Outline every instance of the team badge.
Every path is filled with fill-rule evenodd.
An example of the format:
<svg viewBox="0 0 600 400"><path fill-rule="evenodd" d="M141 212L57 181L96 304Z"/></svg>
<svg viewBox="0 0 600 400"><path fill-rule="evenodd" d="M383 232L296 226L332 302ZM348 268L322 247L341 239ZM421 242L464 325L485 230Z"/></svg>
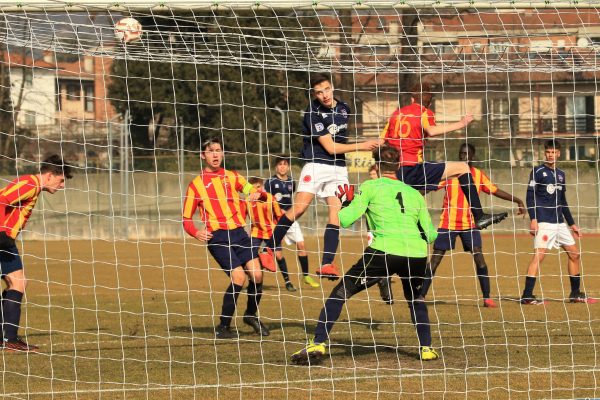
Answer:
<svg viewBox="0 0 600 400"><path fill-rule="evenodd" d="M315 128L317 132L320 132L324 130L324 125L321 123L317 123L316 125L315 123Z"/></svg>
<svg viewBox="0 0 600 400"><path fill-rule="evenodd" d="M347 113L346 109L341 109L340 113L345 117L347 117Z"/></svg>
<svg viewBox="0 0 600 400"><path fill-rule="evenodd" d="M305 183L309 183L311 180L311 176L309 175L305 175L307 176L304 176L303 180Z"/></svg>

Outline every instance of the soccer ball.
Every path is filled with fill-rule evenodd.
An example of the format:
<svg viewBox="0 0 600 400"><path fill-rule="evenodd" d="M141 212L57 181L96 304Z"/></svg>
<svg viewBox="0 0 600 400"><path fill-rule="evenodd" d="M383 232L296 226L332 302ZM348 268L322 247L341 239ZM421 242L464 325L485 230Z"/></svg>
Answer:
<svg viewBox="0 0 600 400"><path fill-rule="evenodd" d="M120 20L116 23L115 28L115 35L118 40L122 42L127 43L133 42L139 40L142 34L142 25L137 20L133 18L128 17Z"/></svg>

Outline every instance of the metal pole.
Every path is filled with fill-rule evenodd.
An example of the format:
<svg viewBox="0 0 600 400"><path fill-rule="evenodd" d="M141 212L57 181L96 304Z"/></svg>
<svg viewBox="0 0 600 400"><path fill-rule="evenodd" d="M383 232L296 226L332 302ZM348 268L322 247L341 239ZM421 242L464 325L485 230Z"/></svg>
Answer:
<svg viewBox="0 0 600 400"><path fill-rule="evenodd" d="M286 151L285 143L286 123L286 118L285 111L280 108L281 107L275 106L274 109L280 113L281 117L281 152L283 155Z"/></svg>
<svg viewBox="0 0 600 400"><path fill-rule="evenodd" d="M259 144L259 171L261 178L263 175L263 141L262 122L260 121L258 122Z"/></svg>

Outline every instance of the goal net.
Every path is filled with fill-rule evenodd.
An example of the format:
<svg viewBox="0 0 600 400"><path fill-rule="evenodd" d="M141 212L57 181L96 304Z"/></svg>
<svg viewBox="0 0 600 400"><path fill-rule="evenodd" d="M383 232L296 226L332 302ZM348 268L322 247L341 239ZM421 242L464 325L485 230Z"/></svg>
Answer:
<svg viewBox="0 0 600 400"><path fill-rule="evenodd" d="M594 2L507 2L403 1L387 5L382 2L165 2L150 5L139 2L1 2L0 7L0 168L5 186L16 177L39 173L40 160L57 153L75 167L75 177L57 194L43 193L17 242L28 284L19 325L19 336L41 349L26 353L3 351L2 394L11 398L245 398L282 399L377 398L598 398L599 305L570 302L574 271L580 264L581 290L589 297L600 296L598 240L600 185L598 130L600 126L600 11ZM566 198L582 236L575 238L577 251L547 250L533 293L547 304L535 307L520 303L534 249L529 216L518 214L517 202L480 192L484 209L509 213L508 218L482 232L482 252L490 279L490 296L497 308L485 307L474 257L459 244L445 251L427 298L433 347L440 353L438 361L420 361L417 337L398 277L392 278L393 305L385 304L376 285L348 300L332 332L321 364L295 366L289 358L312 338L320 312L336 283L317 278L328 220L328 206L314 201L300 219L311 277L321 285L315 288L305 282L298 246L284 244L283 250L294 291L288 291L281 272L265 272L260 317L272 334L258 337L242 320L247 293L241 293L232 326L239 332L239 339L215 339L224 293L230 281L203 243L187 235L182 226L182 204L189 184L202 170L201 143L214 136L224 145L223 167L247 178L268 178L276 174L276 156L289 155L293 181L300 177L304 114L311 100L310 77L317 73L331 75L335 97L349 105L348 131L351 142L379 137L395 109L411 103L410 89L416 84L430 84L434 97L431 106L437 125L457 126L467 113L474 116L469 126L427 139L422 157L428 161L458 161L465 142L476 151L472 165L482 171L498 189L525 202L531 171L545 163L545 141L556 138L562 146L557 166L566 174ZM367 226L362 220L342 231L335 263L345 272L357 262L367 244ZM346 153L350 184L366 182L374 160L370 151ZM434 223L440 222L446 189L425 196ZM137 20L143 29L118 41L114 26L125 17Z"/></svg>

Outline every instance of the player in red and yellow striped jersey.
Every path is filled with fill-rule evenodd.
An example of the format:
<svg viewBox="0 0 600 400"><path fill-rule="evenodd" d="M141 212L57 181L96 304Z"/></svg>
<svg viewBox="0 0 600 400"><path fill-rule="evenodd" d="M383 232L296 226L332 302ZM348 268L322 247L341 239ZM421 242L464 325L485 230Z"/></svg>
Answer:
<svg viewBox="0 0 600 400"><path fill-rule="evenodd" d="M446 251L454 249L457 236L461 238L464 250L472 253L484 300L484 307L497 307L495 302L490 297L490 285L487 266L482 251L482 241L480 232L476 227L474 219L471 213L467 198L460 188L460 184L457 179L450 179L439 183L439 189L447 189L444 199L442 215L438 229L438 236L433 245L434 250L430 260L428 271L432 276L425 280L421 293L422 297L425 297L431 284L431 279L434 275ZM472 145L465 143L460 147L459 156L462 161L466 161L469 165L474 184L479 192L490 194L502 199L516 203L518 207L517 215L525 215L524 204L522 200L500 189L494 185L484 172L472 166L472 161L475 154L475 149Z"/></svg>
<svg viewBox="0 0 600 400"><path fill-rule="evenodd" d="M271 253L260 253L260 249L263 243L267 244L267 241L272 235L278 220L284 213L281 209L278 202L271 193L266 193L266 199L263 201L254 201L256 202L247 201L246 204L251 223L251 233L252 249L255 256L259 256L262 266L272 272L276 272L275 264ZM278 258L277 261L281 272L285 282L286 289L291 292L297 291L290 281L286 262ZM264 192L264 179L257 177L253 177L248 180L258 192ZM265 258L260 255L265 254Z"/></svg>
<svg viewBox="0 0 600 400"><path fill-rule="evenodd" d="M397 175L398 179L418 190L424 192L436 187L443 180L455 178L459 181L461 189L467 197L478 229L483 229L506 218L507 213L493 214L487 214L483 212L478 193L474 185L469 166L464 162L437 162L423 161L423 148L427 137L431 137L441 135L464 128L473 121L473 116L469 113L458 122L436 125L434 114L429 108L433 98L430 85L426 83L418 83L411 90L412 103L395 111L380 136L383 141L399 150L400 156L400 168Z"/></svg>
<svg viewBox="0 0 600 400"><path fill-rule="evenodd" d="M262 292L263 277L259 262L252 254L251 241L244 229L245 217L243 202L240 197L240 193L245 194L250 201L266 198L266 194L259 192L237 172L226 170L221 167L223 160L223 149L220 140L212 138L202 143L201 157L205 165L201 173L189 184L183 206L183 225L186 232L197 240L207 243L208 250L232 281L225 293L219 325L215 329L216 337L224 339L237 337L237 333L231 331L230 324L236 308L237 299L248 276L249 280L247 308L243 320L262 336L269 336L269 330L259 319L257 314ZM205 224L205 229L197 229L192 219L198 207L201 221Z"/></svg>
<svg viewBox="0 0 600 400"><path fill-rule="evenodd" d="M37 350L36 346L28 344L18 337L18 333L21 311L21 302L27 283L23 269L23 265L15 241L18 235L24 228L42 191L52 194L64 188L65 179L71 179L71 168L57 155L52 155L41 163L39 173L34 175L26 175L16 178L5 187L0 190L0 265L1 275L6 284L6 288L2 293L2 320L3 346L5 350L20 351L28 351Z"/></svg>

